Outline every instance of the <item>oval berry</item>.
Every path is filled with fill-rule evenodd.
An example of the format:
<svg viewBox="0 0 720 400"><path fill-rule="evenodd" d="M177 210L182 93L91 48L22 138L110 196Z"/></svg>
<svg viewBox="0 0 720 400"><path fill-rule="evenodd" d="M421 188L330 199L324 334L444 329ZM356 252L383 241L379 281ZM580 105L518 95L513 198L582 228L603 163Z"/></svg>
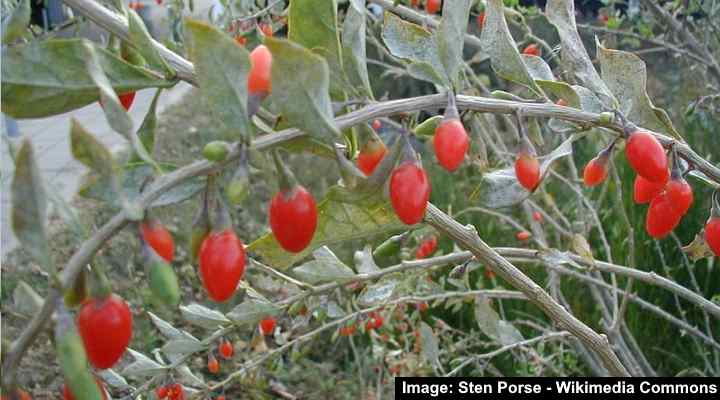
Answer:
<svg viewBox="0 0 720 400"><path fill-rule="evenodd" d="M440 10L441 6L441 0L427 0L426 5L426 11L431 14L435 14L436 13Z"/></svg>
<svg viewBox="0 0 720 400"><path fill-rule="evenodd" d="M382 126L382 124L380 120L378 119L374 119L372 123L372 128L376 131L380 130Z"/></svg>
<svg viewBox="0 0 720 400"><path fill-rule="evenodd" d="M67 384L64 384L63 389L63 399L66 400L75 400L75 398L73 394ZM102 400L107 400L107 397L106 392L102 383L97 377L96 379L96 383L99 390L102 395Z"/></svg>
<svg viewBox="0 0 720 400"><path fill-rule="evenodd" d="M649 235L654 238L659 239L664 237L672 231L680 222L682 215L678 213L666 193L661 193L652 200L648 209L646 219L646 230Z"/></svg>
<svg viewBox="0 0 720 400"><path fill-rule="evenodd" d="M172 261L174 257L174 241L172 236L168 230L158 221L150 219L152 220L144 221L140 226L143 239L155 252L168 262Z"/></svg>
<svg viewBox="0 0 720 400"><path fill-rule="evenodd" d="M272 335L274 331L276 323L276 321L273 317L269 317L264 319L259 322L259 329L261 334L265 336Z"/></svg>
<svg viewBox="0 0 720 400"><path fill-rule="evenodd" d="M462 163L464 159L470 143L468 135L462 123L459 119L446 119L436 128L433 143L436 156L440 165L450 172L455 171Z"/></svg>
<svg viewBox="0 0 720 400"><path fill-rule="evenodd" d="M537 222L542 223L544 220L543 215L538 211L534 211L532 215L533 219Z"/></svg>
<svg viewBox="0 0 720 400"><path fill-rule="evenodd" d="M233 345L230 341L224 340L220 343L218 350L219 354L225 359L229 359L233 357L234 351L234 347Z"/></svg>
<svg viewBox="0 0 720 400"><path fill-rule="evenodd" d="M393 172L390 179L390 194L392 207L400 220L407 225L413 225L421 222L425 214L431 190L431 186L428 177L422 166L415 162L407 161L396 168Z"/></svg>
<svg viewBox="0 0 720 400"><path fill-rule="evenodd" d="M636 204L644 204L648 203L658 195L661 193L665 186L665 183L658 183L652 182L639 175L635 179L634 184L634 188L633 199Z"/></svg>
<svg viewBox="0 0 720 400"><path fill-rule="evenodd" d="M248 77L248 90L250 95L258 95L262 97L267 96L271 91L271 76L272 54L265 45L258 45L250 54L251 68Z"/></svg>
<svg viewBox="0 0 720 400"><path fill-rule="evenodd" d="M676 179L671 179L665 188L666 192L671 204L673 205L678 213L682 215L686 214L693 202L694 198L692 188L683 178L678 178Z"/></svg>
<svg viewBox="0 0 720 400"><path fill-rule="evenodd" d="M706 242L712 251L716 256L720 257L720 217L711 217L706 224L704 230L704 237Z"/></svg>
<svg viewBox="0 0 720 400"><path fill-rule="evenodd" d="M531 235L528 231L521 231L516 234L516 239L520 241L525 241L529 239Z"/></svg>
<svg viewBox="0 0 720 400"><path fill-rule="evenodd" d="M203 284L208 292L211 299L217 302L227 301L234 293L244 274L246 261L244 248L242 242L230 228L220 232L213 232L206 237L201 246L199 257L200 270Z"/></svg>
<svg viewBox="0 0 720 400"><path fill-rule="evenodd" d="M208 358L207 368L210 373L215 374L219 373L220 367L218 360L211 354L210 354Z"/></svg>
<svg viewBox="0 0 720 400"><path fill-rule="evenodd" d="M652 182L662 183L666 183L669 177L668 162L665 152L662 146L652 134L644 131L634 131L628 138L625 150L626 156L631 166L637 174Z"/></svg>
<svg viewBox="0 0 720 400"><path fill-rule="evenodd" d="M421 259L426 258L431 255L436 251L437 245L437 239L434 235L432 237L422 242L416 251L416 259Z"/></svg>
<svg viewBox="0 0 720 400"><path fill-rule="evenodd" d="M367 176L371 175L387 153L387 149L384 143L378 139L369 139L361 149L357 159L357 167Z"/></svg>
<svg viewBox="0 0 720 400"><path fill-rule="evenodd" d="M598 156L589 161L585 167L583 173L583 178L584 182L587 187L593 187L598 185L606 179L607 175L607 165L606 163L607 159L601 156Z"/></svg>
<svg viewBox="0 0 720 400"><path fill-rule="evenodd" d="M77 317L77 324L89 361L95 368L102 369L110 368L118 361L125 351L132 335L132 317L129 307L125 301L114 293L107 297L102 299L93 298L84 303L81 307Z"/></svg>
<svg viewBox="0 0 720 400"><path fill-rule="evenodd" d="M271 201L269 211L269 223L274 236L282 248L289 252L298 253L307 247L312 240L317 226L317 207L313 196L300 184L289 190L278 192Z"/></svg>
<svg viewBox="0 0 720 400"><path fill-rule="evenodd" d="M540 50L538 46L539 45L532 43L534 44L530 44L523 49L522 53L526 55L540 56Z"/></svg>
<svg viewBox="0 0 720 400"><path fill-rule="evenodd" d="M515 163L515 172L519 183L529 191L534 191L538 185L540 180L540 165L537 159L532 155L525 153L519 153Z"/></svg>
<svg viewBox="0 0 720 400"><path fill-rule="evenodd" d="M477 25L479 29L482 29L484 25L486 16L484 11L477 16Z"/></svg>
<svg viewBox="0 0 720 400"><path fill-rule="evenodd" d="M159 399L163 399L167 397L168 395L168 388L165 386L159 386L161 387L157 387L155 391L156 395Z"/></svg>

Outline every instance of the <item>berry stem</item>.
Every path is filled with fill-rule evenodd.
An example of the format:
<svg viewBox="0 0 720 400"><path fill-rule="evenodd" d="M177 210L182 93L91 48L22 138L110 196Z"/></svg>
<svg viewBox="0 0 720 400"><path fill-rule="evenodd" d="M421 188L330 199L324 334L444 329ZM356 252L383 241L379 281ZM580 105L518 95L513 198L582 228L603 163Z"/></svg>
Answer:
<svg viewBox="0 0 720 400"><path fill-rule="evenodd" d="M101 264L97 263L91 266L90 293L92 297L98 299L102 299L106 298L112 294L112 290L108 279Z"/></svg>
<svg viewBox="0 0 720 400"><path fill-rule="evenodd" d="M287 166L281 158L279 149L278 150L273 151L273 157L278 175L278 179L279 187L280 191L285 192L290 190L298 184L297 180L291 170Z"/></svg>
<svg viewBox="0 0 720 400"><path fill-rule="evenodd" d="M455 94L453 90L448 90L447 93L448 100L448 104L445 110L444 119L447 120L459 119L459 115L456 104L456 99Z"/></svg>

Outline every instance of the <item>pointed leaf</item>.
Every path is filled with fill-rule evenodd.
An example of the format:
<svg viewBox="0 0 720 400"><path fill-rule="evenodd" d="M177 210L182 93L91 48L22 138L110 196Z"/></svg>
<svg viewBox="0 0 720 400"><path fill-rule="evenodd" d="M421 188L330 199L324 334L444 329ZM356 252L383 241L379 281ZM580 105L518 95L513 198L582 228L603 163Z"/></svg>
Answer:
<svg viewBox="0 0 720 400"><path fill-rule="evenodd" d="M120 389L126 389L130 387L127 381L120 375L112 369L106 369L102 370L98 370L97 373L101 380L109 386L113 388Z"/></svg>
<svg viewBox="0 0 720 400"><path fill-rule="evenodd" d="M443 5L442 16L439 26L434 35L436 41L438 45L438 53L446 74L450 81L455 81L460 67L463 62L463 49L469 16L470 7L473 1L469 0L455 0L453 1L445 1Z"/></svg>
<svg viewBox="0 0 720 400"><path fill-rule="evenodd" d="M355 252L354 258L356 270L361 274L371 274L380 271L380 269L375 262L373 256L372 251L372 247L368 244L366 244L362 251Z"/></svg>
<svg viewBox="0 0 720 400"><path fill-rule="evenodd" d="M488 0L487 7L485 13L486 16L481 38L483 51L490 56L492 68L500 77L525 86L537 94L542 93L541 89L536 85L532 77L528 71L518 50L517 45L511 35L504 14L504 6L502 0Z"/></svg>
<svg viewBox="0 0 720 400"><path fill-rule="evenodd" d="M48 270L52 268L50 253L45 230L47 204L42 180L36 162L32 145L27 138L22 144L15 157L15 170L11 188L12 192L12 228L17 238L25 250L29 252L40 266Z"/></svg>
<svg viewBox="0 0 720 400"><path fill-rule="evenodd" d="M201 342L197 340L181 339L174 339L167 342L161 349L162 352L169 356L176 355L180 355L198 352L204 350L207 346Z"/></svg>
<svg viewBox="0 0 720 400"><path fill-rule="evenodd" d="M538 80L555 81L555 78L551 69L547 63L539 56L531 55L521 54L521 57L525 66L532 78L537 81Z"/></svg>
<svg viewBox="0 0 720 400"><path fill-rule="evenodd" d="M160 318L151 312L148 312L148 316L149 315L153 324L160 332L163 336L169 339L184 339L197 340L196 338L187 332L176 328L166 321Z"/></svg>
<svg viewBox="0 0 720 400"><path fill-rule="evenodd" d="M201 376L194 374L187 365L183 364L176 370L179 374L180 381L185 385L184 389L189 395L197 391L187 388L187 386L198 387L205 387L207 386Z"/></svg>
<svg viewBox="0 0 720 400"><path fill-rule="evenodd" d="M366 96L371 99L373 98L372 89L370 85L367 68L366 49L366 22L365 18L366 12L364 0L350 0L346 15L343 24L342 32L343 60L343 65L347 76L351 83L357 88Z"/></svg>
<svg viewBox="0 0 720 400"><path fill-rule="evenodd" d="M130 40L128 42L136 49L149 65L163 72L168 78L172 78L175 74L175 72L160 55L154 43L152 38L140 16L133 9L129 9L126 13L128 24Z"/></svg>
<svg viewBox="0 0 720 400"><path fill-rule="evenodd" d="M74 117L71 121L70 137L71 135L71 150L75 159L87 167L96 172L105 179L115 179L119 170L113 157L109 150L80 124Z"/></svg>
<svg viewBox="0 0 720 400"><path fill-rule="evenodd" d="M439 364L439 348L438 341L430 326L426 322L421 322L419 330L420 332L421 354L431 365L436 366Z"/></svg>
<svg viewBox="0 0 720 400"><path fill-rule="evenodd" d="M329 74L327 64L323 58L297 44L282 39L266 38L266 45L273 54L272 73L272 78L273 85L271 97L283 116L287 119L290 124L304 131L310 135L328 141L340 136L340 132L335 124L329 93Z"/></svg>
<svg viewBox="0 0 720 400"><path fill-rule="evenodd" d="M128 377L152 377L164 373L168 368L158 363L146 356L128 347L127 352L131 354L135 360L135 361L124 368L121 374Z"/></svg>
<svg viewBox="0 0 720 400"><path fill-rule="evenodd" d="M354 271L347 266L341 261L325 246L323 246L312 253L316 260L310 261L294 269L293 272L296 276L306 282L313 284L332 281L339 281L351 279L355 276Z"/></svg>
<svg viewBox="0 0 720 400"><path fill-rule="evenodd" d="M187 19L184 25L191 36L190 56L195 66L200 94L214 117L214 121L218 123L222 129L221 139L236 140L240 138L246 141L250 139L251 130L247 106L248 101L247 84L247 78L250 68L249 54L245 48L237 44L233 39L216 28L204 22ZM278 88L273 78L273 90ZM275 56L273 65L278 62Z"/></svg>
<svg viewBox="0 0 720 400"><path fill-rule="evenodd" d="M369 306L385 302L391 298L399 282L396 280L390 280L368 286L358 298L357 300L360 305Z"/></svg>
<svg viewBox="0 0 720 400"><path fill-rule="evenodd" d="M222 325L231 322L221 312L207 308L196 303L194 303L187 306L180 306L180 310L182 315L185 320L194 325L209 329L214 329Z"/></svg>
<svg viewBox="0 0 720 400"><path fill-rule="evenodd" d="M86 105L99 100L99 92L95 83L86 71L86 44L95 48L99 63L117 93L125 93L149 87L171 87L175 82L160 79L139 68L135 67L103 49L95 46L83 39L35 41L27 44L5 47L2 51L2 112L17 118L38 118L63 113Z"/></svg>
<svg viewBox="0 0 720 400"><path fill-rule="evenodd" d="M227 316L231 321L237 324L247 324L252 325L269 316L277 315L281 310L280 308L269 302L255 300L247 300L235 307Z"/></svg>
<svg viewBox="0 0 720 400"><path fill-rule="evenodd" d="M154 151L155 138L155 134L157 122L157 118L156 111L159 98L163 90L158 89L154 96L149 109L141 125L136 134L139 138L142 148L146 150L148 157L151 157ZM135 163L139 161L145 161L134 151L128 162L129 163Z"/></svg>

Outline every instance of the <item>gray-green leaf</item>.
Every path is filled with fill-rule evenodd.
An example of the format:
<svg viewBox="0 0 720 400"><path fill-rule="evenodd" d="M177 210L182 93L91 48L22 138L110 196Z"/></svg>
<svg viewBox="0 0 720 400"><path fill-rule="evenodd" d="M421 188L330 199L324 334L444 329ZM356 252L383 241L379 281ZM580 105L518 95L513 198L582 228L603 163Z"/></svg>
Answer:
<svg viewBox="0 0 720 400"><path fill-rule="evenodd" d="M233 322L237 324L247 324L252 325L269 316L277 315L281 310L280 308L269 302L250 299L238 305L231 311L226 316Z"/></svg>
<svg viewBox="0 0 720 400"><path fill-rule="evenodd" d="M336 257L328 247L324 246L313 252L314 260L310 261L298 267L293 270L294 274L299 278L311 284L333 281L339 281L351 279L355 276L355 272Z"/></svg>
<svg viewBox="0 0 720 400"><path fill-rule="evenodd" d="M366 41L365 37L366 33L365 5L363 0L350 0L347 12L343 24L342 35L343 57L345 73L352 84L365 92L363 94L372 99L373 95L368 76L366 56Z"/></svg>
<svg viewBox="0 0 720 400"><path fill-rule="evenodd" d="M470 8L472 0L454 0L444 2L440 24L434 35L436 41L438 45L438 49L440 60L444 67L445 72L450 81L455 81L460 67L463 61L463 48L468 21Z"/></svg>
<svg viewBox="0 0 720 400"><path fill-rule="evenodd" d="M17 38L21 37L28 27L30 22L31 12L30 0L20 0L19 2L11 12L10 15L3 19L2 24L2 39L1 41L3 45L13 42Z"/></svg>
<svg viewBox="0 0 720 400"><path fill-rule="evenodd" d="M194 303L187 306L180 306L181 314L185 320L194 325L209 329L214 329L222 325L230 322L227 317L218 311L207 308L196 303Z"/></svg>

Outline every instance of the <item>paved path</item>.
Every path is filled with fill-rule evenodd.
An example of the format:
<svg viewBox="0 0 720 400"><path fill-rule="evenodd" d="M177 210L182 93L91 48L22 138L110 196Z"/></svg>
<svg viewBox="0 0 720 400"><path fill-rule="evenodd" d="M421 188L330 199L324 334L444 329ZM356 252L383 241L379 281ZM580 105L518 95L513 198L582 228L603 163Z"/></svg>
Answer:
<svg viewBox="0 0 720 400"><path fill-rule="evenodd" d="M0 144L0 200L1 204L0 215L2 229L0 233L0 257L5 255L18 244L12 232L9 219L10 201L10 184L12 179L14 164L9 154L8 140L18 144L25 138L29 138L33 143L41 174L48 190L57 191L65 201L70 201L76 193L84 167L74 160L70 152L69 141L69 124L71 118L76 118L87 130L95 135L103 143L110 148L123 144L126 140L110 128L99 105L93 104L68 113L47 118L17 121L20 134L19 138L7 139L2 129ZM136 127L140 125L148 109L155 89L139 91L130 112ZM155 6L154 0L143 0L148 9L147 13L152 24L154 33L163 35L165 14L164 8ZM174 88L163 92L158 105L158 113L181 98L191 87L181 82ZM196 0L194 15L199 18L206 18L213 0Z"/></svg>

